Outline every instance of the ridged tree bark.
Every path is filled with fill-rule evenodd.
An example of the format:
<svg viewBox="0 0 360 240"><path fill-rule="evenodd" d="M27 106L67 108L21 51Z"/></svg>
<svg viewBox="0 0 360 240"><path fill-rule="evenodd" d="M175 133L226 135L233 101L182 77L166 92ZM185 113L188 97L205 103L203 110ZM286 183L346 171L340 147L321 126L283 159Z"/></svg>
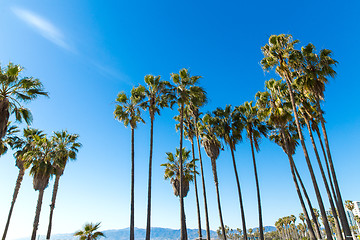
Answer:
<svg viewBox="0 0 360 240"><path fill-rule="evenodd" d="M240 185L235 159L234 152L234 147L231 141L230 144L230 148L232 156L234 172L235 174L237 184L238 194L240 205L241 214L243 231L244 235L244 239L247 239L247 231L246 226L244 209L242 197Z"/></svg>
<svg viewBox="0 0 360 240"><path fill-rule="evenodd" d="M285 135L283 129L281 129L281 133L282 137L285 141L285 145L286 153L288 157L289 162L292 175L296 190L302 207L305 219L308 225L308 230L310 238L310 239L314 240L316 239L314 231L312 227L311 223L306 207L299 188L298 181L297 181L294 169L294 161L291 154L290 153L289 148L289 144ZM304 227L306 228L305 224L304 222Z"/></svg>
<svg viewBox="0 0 360 240"><path fill-rule="evenodd" d="M306 117L308 116L304 116L305 123L306 123L309 134L314 150L315 154L318 164L321 174L325 187L328 197L332 213L333 213L336 231L336 233L337 239L342 240L341 229L338 221L338 217L334 203L330 190L326 177L321 161L319 155L316 144L314 139L309 121L310 120Z"/></svg>
<svg viewBox="0 0 360 240"><path fill-rule="evenodd" d="M196 136L198 149L199 155L200 168L201 172L202 186L204 201L205 218L206 222L206 226L207 240L210 240L210 232L209 223L208 212L207 201L205 184L203 167L202 160L201 152L200 143L197 126L195 124L196 130Z"/></svg>
<svg viewBox="0 0 360 240"><path fill-rule="evenodd" d="M182 102L180 109L180 152L179 156L180 164L180 212L181 224L180 239L183 240L187 240L187 232L185 224L185 218L184 220L185 214L184 210L183 191L183 161L182 157L183 139L183 121L184 109L184 105Z"/></svg>
<svg viewBox="0 0 360 240"><path fill-rule="evenodd" d="M43 197L44 191L44 189L40 189L39 192L37 204L35 216L33 226L33 230L31 238L31 240L36 240L36 235L38 227L40 215L42 204Z"/></svg>
<svg viewBox="0 0 360 240"><path fill-rule="evenodd" d="M194 173L194 177L195 193L196 201L197 211L198 229L199 234L199 238L202 239L201 219L200 212L200 208L198 194L197 184L196 171L196 164L194 164L194 169L193 167ZM194 142L192 138L191 141L192 151L193 159L195 159L195 155Z"/></svg>
<svg viewBox="0 0 360 240"><path fill-rule="evenodd" d="M328 240L333 240L330 227L328 222L326 213L321 196L315 176L310 160L306 146L301 129L297 112L294 99L292 86L291 85L290 77L288 72L286 72L286 84L287 84L290 96L293 112L300 140L303 150L306 161L311 177L314 188L319 206L324 226L327 237Z"/></svg>
<svg viewBox="0 0 360 240"><path fill-rule="evenodd" d="M131 210L130 217L130 240L134 240L134 128L131 127L131 201L130 212Z"/></svg>
<svg viewBox="0 0 360 240"><path fill-rule="evenodd" d="M330 167L332 176L333 179L336 192L337 205L340 218L345 236L345 239L351 239L351 232L348 221L346 216L342 198L335 171L333 163L329 145L325 123L320 105L319 100L317 100L317 109L320 114L320 121L322 129L327 154Z"/></svg>
<svg viewBox="0 0 360 240"><path fill-rule="evenodd" d="M48 240L50 240L51 233L52 227L52 223L53 213L54 211L56 198L59 184L60 176L61 175L56 175L56 177L54 183L53 191L52 195L52 199L50 207L50 210L49 223L46 238Z"/></svg>
<svg viewBox="0 0 360 240"><path fill-rule="evenodd" d="M13 210L21 185L25 171L25 169L21 168L20 167L19 171L15 187L13 195L13 199L12 200L11 205L8 216L6 224L2 238L2 240L5 240L6 238L6 237L10 222Z"/></svg>
<svg viewBox="0 0 360 240"><path fill-rule="evenodd" d="M256 163L255 158L253 142L253 137L251 129L250 132L250 139L252 155L253 161L254 171L256 183L257 195L258 204L259 222L259 226L260 240L264 240L263 227L262 216L261 203L260 194L260 190L258 178Z"/></svg>
<svg viewBox="0 0 360 240"><path fill-rule="evenodd" d="M0 101L0 141L6 135L8 123L9 115L9 109L8 111L9 106L9 102L7 98L6 98Z"/></svg>
<svg viewBox="0 0 360 240"><path fill-rule="evenodd" d="M151 124L150 135L150 147L149 166L148 187L148 195L147 212L147 216L146 235L146 240L150 240L151 226L151 194L152 170L152 164L153 146L153 126L154 118L153 113L150 113Z"/></svg>

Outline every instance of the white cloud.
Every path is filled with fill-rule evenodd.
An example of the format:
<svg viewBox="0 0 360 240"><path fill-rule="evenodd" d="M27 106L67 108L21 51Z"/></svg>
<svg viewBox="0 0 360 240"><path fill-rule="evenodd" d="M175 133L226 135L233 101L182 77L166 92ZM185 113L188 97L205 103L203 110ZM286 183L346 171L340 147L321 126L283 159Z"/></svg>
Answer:
<svg viewBox="0 0 360 240"><path fill-rule="evenodd" d="M15 15L26 23L32 27L37 31L45 38L57 45L65 49L70 51L72 50L68 43L65 40L64 36L61 31L50 22L47 20L43 18L28 10L22 9L17 7L13 7L12 10Z"/></svg>

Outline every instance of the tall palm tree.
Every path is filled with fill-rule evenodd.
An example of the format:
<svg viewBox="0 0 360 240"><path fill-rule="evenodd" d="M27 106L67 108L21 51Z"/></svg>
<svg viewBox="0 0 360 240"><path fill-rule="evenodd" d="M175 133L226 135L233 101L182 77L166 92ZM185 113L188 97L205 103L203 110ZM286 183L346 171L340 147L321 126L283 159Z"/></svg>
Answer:
<svg viewBox="0 0 360 240"><path fill-rule="evenodd" d="M84 229L76 232L75 231L74 236L78 236L79 238L79 240L95 240L102 237L106 237L105 236L102 232L98 231L97 231L100 227L101 222L94 224L93 223L89 223L85 224Z"/></svg>
<svg viewBox="0 0 360 240"><path fill-rule="evenodd" d="M182 149L183 143L183 125L184 111L185 105L188 105L191 101L193 99L199 98L199 96L205 95L205 91L200 87L196 86L201 76L191 76L188 70L184 68L179 71L179 74L175 73L171 73L171 77L174 83L174 89L176 97L176 101L179 106L180 110L180 149ZM181 225L184 221L182 219L184 215L183 197L182 188L180 186L180 211ZM187 232L186 227L182 225L181 228L181 235L180 239L183 240L187 239ZM182 151L180 151L180 157L179 155L180 165L180 178L182 178L182 171L183 173L182 164ZM180 185L183 183L180 181Z"/></svg>
<svg viewBox="0 0 360 240"><path fill-rule="evenodd" d="M138 92L142 98L147 98L141 104L142 109L149 111L150 119L150 146L149 165L148 188L147 218L146 233L146 240L150 240L151 224L151 193L152 171L152 166L153 144L153 128L155 116L156 114L160 114L160 109L169 106L169 100L171 100L172 96L170 89L172 87L168 81L162 81L160 76L146 75L144 80L148 88L141 86L138 87L139 91Z"/></svg>
<svg viewBox="0 0 360 240"><path fill-rule="evenodd" d="M34 136L45 137L41 130L33 129L28 128L23 130L23 138L14 137L9 144L15 149L18 149L14 154L16 161L15 165L19 168L19 171L15 187L11 204L7 220L2 238L4 240L6 239L7 232L9 227L12 214L15 204L21 185L25 171L29 165L26 164L24 155L32 149L32 144ZM12 126L7 129L8 133L14 127ZM9 140L9 138L6 139Z"/></svg>
<svg viewBox="0 0 360 240"><path fill-rule="evenodd" d="M240 114L240 120L244 126L247 133L247 137L249 138L251 147L253 162L257 193L258 202L259 220L260 236L260 240L264 240L262 214L261 206L260 191L257 169L255 158L254 147L258 153L259 149L259 145L261 136L262 134L265 138L267 135L268 128L265 123L259 120L258 115L258 109L256 106L252 106L252 102L246 102L242 105L236 108Z"/></svg>
<svg viewBox="0 0 360 240"><path fill-rule="evenodd" d="M347 220L339 186L337 180L335 169L332 160L328 139L325 124L324 114L320 104L324 99L325 84L328 84L328 77L333 78L336 74L334 67L338 62L331 57L332 51L328 49L322 49L319 54L315 53L315 47L311 43L301 49L301 55L303 60L299 66L298 64L298 70L302 72L302 74L299 79L306 94L310 95L309 97L314 100L316 107L315 107L321 124L327 155L328 164L330 165L332 180L330 176L329 177L330 182L334 182L336 193L336 197L334 196L339 213L340 219L346 236L350 234L349 224Z"/></svg>
<svg viewBox="0 0 360 240"><path fill-rule="evenodd" d="M287 85L291 101L292 109L294 115L297 128L300 140L311 177L314 188L318 202L324 225L326 233L328 240L332 240L331 230L327 218L326 213L321 196L312 166L310 160L304 139L298 116L294 98L294 90L292 86L294 78L297 73L292 66L296 66L302 61L300 52L294 49L294 45L300 41L296 40L292 40L292 35L279 34L281 35L274 35L270 36L268 44L261 48L264 55L264 57L261 61L263 69L267 71L272 68L276 66L276 73L280 75L285 81Z"/></svg>
<svg viewBox="0 0 360 240"><path fill-rule="evenodd" d="M303 99L302 106L299 107L299 116L302 117L306 124L313 147L318 164L321 174L325 187L328 197L331 209L334 214L333 214L336 231L337 239L342 239L340 224L339 225L338 217L330 189L320 158L314 138L311 127L310 122L312 117L313 119L313 114L309 112L315 109L312 109L310 104Z"/></svg>
<svg viewBox="0 0 360 240"><path fill-rule="evenodd" d="M189 106L187 106L188 115L189 115L192 120L195 133L196 140L199 158L199 161L201 173L202 186L204 205L205 216L206 230L207 235L206 236L207 240L210 240L210 229L209 224L208 209L207 204L206 189L205 182L204 178L205 178L203 169L202 158L201 149L199 128L198 125L201 124L201 119L200 117L202 114L199 109L202 106L207 102L206 96L205 94L192 99Z"/></svg>
<svg viewBox="0 0 360 240"><path fill-rule="evenodd" d="M291 106L290 103L287 99L287 90L286 85L279 80L269 79L271 80L265 82L265 87L266 91L257 93L256 96L257 101L256 104L259 109L258 114L260 119L267 122L267 124L273 127L272 131L269 138L282 147L282 148L288 157L291 171L296 190L309 228L309 234L311 239L315 239L315 236L305 204L301 194L295 172L296 167L292 156L295 152L297 144L298 135L296 131L296 126L294 129L293 118L290 110Z"/></svg>
<svg viewBox="0 0 360 240"><path fill-rule="evenodd" d="M189 183L193 181L194 177L194 169L195 159L190 160L190 152L183 148L182 151L176 149L175 156L173 153L169 152L166 153L168 162L160 165L165 167L165 171L164 176L165 180L170 179L170 183L171 183L174 191L174 195L180 198L180 193L182 192L184 197L186 197L189 191ZM182 225L186 226L186 221L185 212L181 219L183 220ZM180 152L181 154L184 161L180 162ZM180 170L181 168L184 170L181 174ZM180 178L180 174L184 175ZM199 174L196 171L195 174ZM183 181L181 185L180 181ZM181 163L183 166L181 167Z"/></svg>
<svg viewBox="0 0 360 240"><path fill-rule="evenodd" d="M65 130L59 132L55 132L52 139L54 143L54 150L56 153L53 159L53 166L55 170L55 180L54 184L50 209L49 221L46 239L50 239L52 226L52 221L56 198L58 190L59 182L60 178L63 174L67 163L70 160L76 160L76 156L79 149L81 145L78 141L79 135L75 134L70 134Z"/></svg>
<svg viewBox="0 0 360 240"><path fill-rule="evenodd" d="M223 221L222 213L221 209L220 196L218 184L218 179L217 172L216 161L220 153L221 144L216 135L215 134L216 129L214 125L216 124L214 119L210 115L206 114L203 118L202 122L204 123L199 127L200 134L201 132L202 144L206 153L211 160L212 169L215 186L216 190L219 216L221 226L223 238L226 240L226 230Z"/></svg>
<svg viewBox="0 0 360 240"><path fill-rule="evenodd" d="M232 109L231 105L226 105L225 109L217 108L213 113L218 131L216 131L219 137L224 140L225 144L227 144L231 151L233 165L237 186L238 194L240 205L242 224L244 234L244 238L247 239L247 235L245 217L244 209L239 179L236 165L234 152L236 149L236 144L242 140L241 133L243 129L243 126L239 118L239 113Z"/></svg>
<svg viewBox="0 0 360 240"><path fill-rule="evenodd" d="M139 88L134 87L131 92L131 96L129 97L123 92L119 93L116 99L116 105L114 113L115 118L120 121L124 123L125 127L130 125L131 131L131 202L130 206L131 210L130 217L130 240L134 240L134 131L136 128L138 123L141 122L145 123L143 119L141 118L140 113L140 106L141 98L139 92Z"/></svg>
<svg viewBox="0 0 360 240"><path fill-rule="evenodd" d="M184 135L191 143L191 150L193 159L196 159L195 156L194 135L195 137L195 127L193 123L192 117L190 113L189 106L186 106L184 110L184 117L183 121ZM194 167L193 165L194 171L194 176L195 196L197 209L198 231L199 237L201 240L202 236L201 223L200 210L197 185L197 180L195 172L196 172L196 162L194 162ZM175 116L174 119L179 121L180 117L181 116ZM180 124L176 124L176 127L177 131L180 127Z"/></svg>
<svg viewBox="0 0 360 240"><path fill-rule="evenodd" d="M20 65L15 65L11 62L4 68L0 68L0 140L5 136L8 124L10 114L15 114L16 121L20 121L24 120L28 124L30 124L32 120L32 116L30 111L22 106L21 102L27 102L37 98L39 95L43 95L48 96L46 91L44 91L43 86L39 79L35 79L31 77L20 78L20 74L23 69Z"/></svg>
<svg viewBox="0 0 360 240"><path fill-rule="evenodd" d="M35 191L39 191L39 194L37 204L32 233L31 240L36 240L36 234L39 222L43 196L45 189L48 185L50 177L54 174L55 170L51 163L51 162L54 157L54 147L53 142L49 140L46 136L41 137L37 135L33 136L32 149L25 154L24 157L26 162L26 166L31 165L30 173L33 177L33 186Z"/></svg>

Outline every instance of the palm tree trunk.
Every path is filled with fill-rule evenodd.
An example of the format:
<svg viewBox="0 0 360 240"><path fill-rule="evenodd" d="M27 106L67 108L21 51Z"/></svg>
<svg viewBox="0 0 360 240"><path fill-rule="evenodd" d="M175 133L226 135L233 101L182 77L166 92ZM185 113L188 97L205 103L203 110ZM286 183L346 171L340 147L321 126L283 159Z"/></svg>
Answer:
<svg viewBox="0 0 360 240"><path fill-rule="evenodd" d="M218 185L217 171L216 166L216 159L211 159L211 162L213 174L216 191L217 197L218 208L220 221L222 231L223 237L224 235L224 240L226 240L226 234L224 225L223 220L221 208L220 197ZM210 235L210 233L207 234Z"/></svg>
<svg viewBox="0 0 360 240"><path fill-rule="evenodd" d="M259 221L259 226L260 240L264 240L263 228L262 215L261 205L260 192L258 177L257 172L255 157L254 152L253 142L253 138L251 130L250 131L250 139L252 155L253 161L255 178L256 182L257 195L258 203Z"/></svg>
<svg viewBox="0 0 360 240"><path fill-rule="evenodd" d="M286 149L286 153L288 157L291 171L293 179L298 196L301 204L306 221L309 227L308 226L308 230L310 238L311 239L315 240L316 239L314 231L312 227L311 223L305 204L299 188L298 181L297 181L294 169L294 161L291 154L289 152L289 144L284 132L283 127L281 130L282 137L285 141ZM304 224L305 229L306 227L305 222L303 222Z"/></svg>
<svg viewBox="0 0 360 240"><path fill-rule="evenodd" d="M130 240L134 240L134 128L131 128L131 204L130 209L131 213L130 214Z"/></svg>
<svg viewBox="0 0 360 240"><path fill-rule="evenodd" d="M318 220L317 222L317 217L316 217L314 212L313 209L310 199L307 193L307 191L303 183L301 178L294 161L293 160L293 165L297 178L298 178L302 189L306 200L309 206L310 212L315 226L314 230L317 237L317 239L322 239L320 230Z"/></svg>
<svg viewBox="0 0 360 240"><path fill-rule="evenodd" d="M196 134L198 150L199 154L200 166L201 172L202 186L204 201L205 216L206 224L207 240L210 240L210 234L209 221L208 214L207 201L205 184L203 168L201 152L200 143L197 126L195 124L196 130Z"/></svg>
<svg viewBox="0 0 360 240"><path fill-rule="evenodd" d="M340 225L339 224L335 206L333 200L328 183L326 177L321 161L319 155L311 129L309 121L306 115L304 118L304 119L306 123L309 134L314 150L315 154L319 167L322 177L325 187L328 197L331 209L332 213L333 211L337 239L342 240Z"/></svg>
<svg viewBox="0 0 360 240"><path fill-rule="evenodd" d="M149 166L148 187L148 195L147 212L147 216L146 235L146 240L150 240L151 228L151 194L152 170L152 164L153 146L153 126L154 118L155 117L151 116L151 120L150 139L150 147Z"/></svg>
<svg viewBox="0 0 360 240"><path fill-rule="evenodd" d="M336 192L337 204L339 215L342 225L345 236L345 239L351 239L350 234L351 236L351 233L348 221L346 217L345 211L341 194L336 175L331 155L328 139L326 130L325 125L325 121L323 117L323 113L320 106L319 100L316 101L317 107L317 109L320 114L320 120L322 128L323 135L328 158L331 171L333 179Z"/></svg>
<svg viewBox="0 0 360 240"><path fill-rule="evenodd" d="M194 176L195 193L197 209L197 215L199 234L199 238L202 239L202 235L201 224L200 210L198 194L197 184L196 171L196 164L194 164L194 169L193 167L194 173L193 172ZM193 139L191 139L192 151L193 159L195 159L195 154L194 143Z"/></svg>
<svg viewBox="0 0 360 240"><path fill-rule="evenodd" d="M245 216L243 204L241 191L240 184L238 176L237 169L235 161L234 151L232 142L230 142L230 146L232 157L234 170L237 184L239 200L240 204L241 215L242 221L242 225L244 234L244 238L247 239L247 232L246 227Z"/></svg>
<svg viewBox="0 0 360 240"><path fill-rule="evenodd" d="M31 240L36 240L36 234L38 227L40 215L41 210L42 202L44 191L44 189L40 189L39 192L37 204L35 216L34 220L33 229Z"/></svg>
<svg viewBox="0 0 360 240"><path fill-rule="evenodd" d="M180 164L180 212L181 224L180 239L183 240L187 240L187 231L184 223L185 221L184 216L185 216L184 212L183 191L183 161L182 157L183 139L183 120L184 104L181 104L180 111L180 152L179 156Z"/></svg>
<svg viewBox="0 0 360 240"><path fill-rule="evenodd" d="M52 225L53 212L54 212L56 198L59 184L60 175L56 175L56 176L53 189L52 200L50 207L50 210L49 223L46 238L48 240L50 240Z"/></svg>
<svg viewBox="0 0 360 240"><path fill-rule="evenodd" d="M6 135L8 122L9 116L9 100L6 98L0 101L0 140L2 140L5 135Z"/></svg>
<svg viewBox="0 0 360 240"><path fill-rule="evenodd" d="M294 99L293 92L290 81L290 77L287 75L286 81L290 95L293 111L298 132L301 143L305 157L311 177L314 188L319 206L323 222L328 240L332 240L333 239L331 233L330 227L328 222L327 219L326 213L321 196L313 170L307 150L303 136L299 121Z"/></svg>
<svg viewBox="0 0 360 240"><path fill-rule="evenodd" d="M14 190L13 197L11 204L11 206L9 212L8 217L5 228L3 235L2 240L5 240L6 238L7 233L9 226L11 217L13 210L21 185L25 171L24 169L19 169L18 177L17 178L16 185Z"/></svg>
<svg viewBox="0 0 360 240"><path fill-rule="evenodd" d="M315 130L317 134L321 147L325 161L330 185L333 198L335 201L336 204L337 202L337 200L336 195L332 178L330 171L329 163L328 160L323 143L321 137L320 131L319 130L317 126L315 129Z"/></svg>

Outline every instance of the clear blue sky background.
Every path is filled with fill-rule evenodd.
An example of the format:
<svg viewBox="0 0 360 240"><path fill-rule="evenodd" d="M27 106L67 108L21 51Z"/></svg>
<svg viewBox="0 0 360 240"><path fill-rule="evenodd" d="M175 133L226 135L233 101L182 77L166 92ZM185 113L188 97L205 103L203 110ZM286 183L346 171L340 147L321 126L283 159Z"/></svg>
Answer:
<svg viewBox="0 0 360 240"><path fill-rule="evenodd" d="M238 105L253 99L256 92L263 90L264 82L275 75L263 73L259 63L262 58L261 47L266 44L270 35L283 33L290 34L301 41L299 47L311 42L319 49L326 48L333 50L335 59L339 61L336 78L327 86L325 108L328 131L334 159L344 199L360 200L359 184L359 132L360 121L358 92L359 84L359 41L360 5L358 1L304 1L295 3L290 1L242 1L105 1L20 1L2 2L0 6L0 61L3 67L10 61L25 67L24 76L33 76L41 79L51 98L41 98L28 105L34 116L33 126L49 133L63 129L80 134L82 145L77 161L69 164L61 180L54 217L53 233L64 233L77 231L87 221L102 222L102 230L129 227L130 189L130 131L113 118L115 96L121 91L129 92L132 87L142 82L146 74L160 75L168 81L172 72L177 72L182 68L190 68L191 74L204 76L200 83L208 93L209 102L203 111L209 111L227 104ZM287 160L280 148L267 140L263 140L257 158L262 198L264 225L272 225L280 217L301 212L300 205L295 192ZM179 228L179 201L173 194L170 183L163 180L163 168L158 166L165 161L165 152L174 151L179 142L173 118L177 111L164 110L155 122L155 146L154 153L152 226L174 228ZM145 228L146 222L147 170L148 161L149 124L139 126L135 134L136 148L135 227ZM241 226L239 206L229 151L225 148L218 160L218 169L221 197L225 224L233 228ZM30 236L38 193L32 189L32 179L26 173L15 208L8 235L9 239ZM243 194L248 228L258 226L255 186L249 142L245 140L237 149L236 156ZM14 165L14 159L10 153L0 159L0 227L2 232L8 211L18 170ZM211 229L215 230L220 225L216 205L216 198L209 160L204 153L205 173L209 204ZM45 192L38 234L46 234L53 181ZM192 186L185 202L188 228L197 228L194 189ZM302 152L299 148L296 160L309 188L311 188ZM315 206L316 201L312 189L310 191ZM325 205L329 207L322 187ZM205 215L201 205L202 221Z"/></svg>

